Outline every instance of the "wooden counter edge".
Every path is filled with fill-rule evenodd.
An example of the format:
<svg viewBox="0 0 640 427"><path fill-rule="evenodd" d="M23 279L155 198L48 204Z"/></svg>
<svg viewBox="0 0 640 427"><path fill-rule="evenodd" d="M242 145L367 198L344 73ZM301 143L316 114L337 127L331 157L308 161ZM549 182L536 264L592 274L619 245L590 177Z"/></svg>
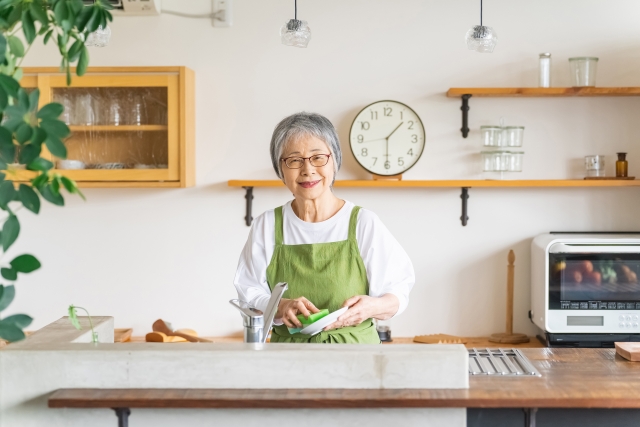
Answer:
<svg viewBox="0 0 640 427"><path fill-rule="evenodd" d="M251 408L262 409L267 408L280 409L303 408L481 408L606 408L629 409L640 408L640 400L636 397L608 399L591 397L585 398L561 398L489 397L474 396L473 390L439 389L415 389L393 390L364 389L109 389L61 389L54 392L48 400L48 407L53 408L112 408L117 407L140 408Z"/></svg>

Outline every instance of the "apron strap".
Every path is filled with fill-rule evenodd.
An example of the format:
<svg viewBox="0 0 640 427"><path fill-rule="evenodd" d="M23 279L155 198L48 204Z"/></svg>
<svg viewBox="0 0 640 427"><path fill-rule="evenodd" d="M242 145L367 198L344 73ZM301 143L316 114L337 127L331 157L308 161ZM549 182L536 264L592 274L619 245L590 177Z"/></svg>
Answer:
<svg viewBox="0 0 640 427"><path fill-rule="evenodd" d="M348 239L355 242L356 240L357 217L361 207L357 206L355 206L352 210L349 224Z"/></svg>
<svg viewBox="0 0 640 427"><path fill-rule="evenodd" d="M283 207L281 206L274 210L275 218L275 245L278 246L283 245Z"/></svg>

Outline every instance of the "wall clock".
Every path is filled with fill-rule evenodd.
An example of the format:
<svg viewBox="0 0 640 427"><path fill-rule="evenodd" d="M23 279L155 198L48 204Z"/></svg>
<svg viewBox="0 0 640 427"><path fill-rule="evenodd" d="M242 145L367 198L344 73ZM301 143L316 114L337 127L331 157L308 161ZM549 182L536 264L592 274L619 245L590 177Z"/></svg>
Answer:
<svg viewBox="0 0 640 427"><path fill-rule="evenodd" d="M395 101L379 101L364 107L355 118L350 129L350 146L353 154L358 163L366 170L375 175L384 176L393 176L402 174L411 168L419 159L424 149L425 141L425 133L423 123L415 112L405 104Z"/></svg>

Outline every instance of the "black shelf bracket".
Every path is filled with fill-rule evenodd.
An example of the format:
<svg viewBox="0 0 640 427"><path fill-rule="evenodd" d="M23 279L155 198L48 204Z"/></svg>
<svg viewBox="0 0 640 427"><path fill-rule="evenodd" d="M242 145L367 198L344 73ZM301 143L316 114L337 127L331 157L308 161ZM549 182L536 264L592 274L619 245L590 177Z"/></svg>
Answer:
<svg viewBox="0 0 640 427"><path fill-rule="evenodd" d="M245 200L246 198L246 209L245 222L247 226L251 226L253 218L252 215L252 211L253 191L254 187L243 187L246 191Z"/></svg>
<svg viewBox="0 0 640 427"><path fill-rule="evenodd" d="M118 419L118 427L127 427L129 426L128 419L131 412L129 408L112 408L115 412Z"/></svg>
<svg viewBox="0 0 640 427"><path fill-rule="evenodd" d="M463 138L467 138L469 132L468 121L468 112L470 108L469 105L469 98L473 95L469 94L461 94L462 104L461 108L462 114L462 126L461 130Z"/></svg>
<svg viewBox="0 0 640 427"><path fill-rule="evenodd" d="M524 423L525 427L536 427L536 413L538 409L536 408L523 408L524 414Z"/></svg>
<svg viewBox="0 0 640 427"><path fill-rule="evenodd" d="M461 190L461 194L460 198L462 199L462 215L460 218L462 226L466 226L469 218L467 215L468 209L468 201L469 197L468 193L469 187L462 187Z"/></svg>

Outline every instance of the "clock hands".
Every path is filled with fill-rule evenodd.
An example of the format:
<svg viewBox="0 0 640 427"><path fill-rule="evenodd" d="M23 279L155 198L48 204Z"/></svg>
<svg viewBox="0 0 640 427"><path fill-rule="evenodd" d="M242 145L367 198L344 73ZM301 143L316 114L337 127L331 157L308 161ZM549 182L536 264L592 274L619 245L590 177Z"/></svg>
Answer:
<svg viewBox="0 0 640 427"><path fill-rule="evenodd" d="M386 138L387 140L402 126L404 122L401 122Z"/></svg>
<svg viewBox="0 0 640 427"><path fill-rule="evenodd" d="M385 138L386 142L386 152L385 156L388 160L389 154L388 155L389 142L389 138L401 127L404 122L402 122Z"/></svg>

